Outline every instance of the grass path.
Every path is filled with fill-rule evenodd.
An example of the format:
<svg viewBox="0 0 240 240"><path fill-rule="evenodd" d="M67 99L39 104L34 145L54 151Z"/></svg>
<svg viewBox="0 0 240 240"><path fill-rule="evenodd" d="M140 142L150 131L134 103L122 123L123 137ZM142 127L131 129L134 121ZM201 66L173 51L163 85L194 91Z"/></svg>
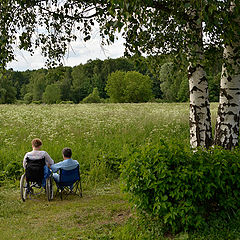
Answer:
<svg viewBox="0 0 240 240"><path fill-rule="evenodd" d="M111 239L111 234L113 230L125 223L127 219L131 216L129 205L123 194L120 191L118 185L115 184L110 187L101 188L85 192L83 198L76 196L68 196L68 198L62 201L57 197L51 202L47 201L44 194L34 199L28 200L24 203L20 200L20 195L18 189L0 189L0 239L4 240L11 239L39 240L52 239L77 239L81 240L88 239Z"/></svg>
<svg viewBox="0 0 240 240"><path fill-rule="evenodd" d="M32 200L27 200L24 204L20 199L19 189L6 187L0 187L0 240L69 240L104 240L117 239L115 240L150 239L155 240L150 233L152 227L144 228L132 212L124 194L120 192L118 183L112 183L111 185L103 188L98 188L83 192L83 199L76 196L68 196L68 198L61 201L59 196L55 197L53 201L48 202L45 195L43 194ZM165 234L160 230L158 239L179 240L240 240L240 212L229 221L218 219L213 217L208 226L200 231L193 232L188 234L183 232L174 236L170 234ZM118 234L126 226L124 235Z"/></svg>

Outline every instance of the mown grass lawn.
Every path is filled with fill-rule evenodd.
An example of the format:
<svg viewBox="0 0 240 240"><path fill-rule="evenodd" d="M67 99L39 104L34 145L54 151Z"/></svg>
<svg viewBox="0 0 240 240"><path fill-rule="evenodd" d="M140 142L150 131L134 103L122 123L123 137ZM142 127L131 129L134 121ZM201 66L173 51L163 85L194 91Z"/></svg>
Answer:
<svg viewBox="0 0 240 240"><path fill-rule="evenodd" d="M9 189L5 187L0 189L0 239L37 239L35 240L53 239L110 239L114 230L118 227L124 224L131 215L130 207L126 199L119 189L118 184L114 184L89 191L84 192L83 199L76 196L69 196L65 199L61 201L59 196L56 196L53 201L48 202L44 194L37 196L24 202L20 200L19 190L15 188Z"/></svg>
<svg viewBox="0 0 240 240"><path fill-rule="evenodd" d="M19 191L16 187L8 186L0 188L0 240L34 240L57 239L74 240L97 239L103 240L112 239L130 240L133 239L157 239L161 240L168 239L185 240L183 239L202 240L235 240L240 239L240 213L237 213L235 217L227 221L222 219L212 217L207 227L199 231L195 231L188 233L182 232L175 235L164 231L160 222L156 228L156 223L152 224L147 220L143 220L137 216L134 210L130 206L125 196L120 190L118 182L115 182L107 186L85 191L82 199L77 196L69 196L65 199L61 201L59 196L56 196L53 201L48 202L44 193L34 198L23 203L20 199L20 195Z"/></svg>

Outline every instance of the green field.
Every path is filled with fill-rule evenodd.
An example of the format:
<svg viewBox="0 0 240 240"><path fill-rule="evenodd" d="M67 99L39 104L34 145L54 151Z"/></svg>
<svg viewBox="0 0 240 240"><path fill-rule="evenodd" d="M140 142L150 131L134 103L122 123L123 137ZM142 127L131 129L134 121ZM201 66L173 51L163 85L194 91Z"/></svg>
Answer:
<svg viewBox="0 0 240 240"><path fill-rule="evenodd" d="M141 226L140 221L126 199L126 195L121 193L119 185L119 174L118 167L121 162L127 159L132 148L148 143L155 144L161 139L171 139L177 142L182 142L188 146L189 142L188 113L188 103L175 104L145 103L147 104L106 104L52 105L0 105L0 155L1 159L0 166L1 177L0 198L0 239L108 239L149 239L146 232L140 238ZM20 199L19 188L19 177L23 171L21 166L23 157L26 152L31 150L31 140L38 136L43 142L43 147L56 162L61 161L61 149L67 146L73 149L73 158L78 160L81 166L83 181L83 198L72 196L62 202L59 197L48 203L44 194L35 199L22 203ZM190 234L182 233L175 236L176 239L235 239L240 235L238 222L231 223L232 229L229 225L219 222L215 223L203 232ZM211 104L213 119L216 118L217 104ZM161 239L173 238L172 234L166 234L160 231Z"/></svg>
<svg viewBox="0 0 240 240"><path fill-rule="evenodd" d="M160 138L174 138L187 144L189 143L188 116L188 104L166 104L151 103L147 104L106 104L52 105L0 105L0 151L1 161L0 170L5 169L10 162L21 163L25 153L31 150L31 140L36 137L40 138L43 142L43 149L47 151L56 162L60 161L62 157L61 152L62 148L67 146L72 148L73 152L73 158L77 159L80 163L83 171L88 176L85 180L92 184L104 180L105 177L111 177L106 170L106 161L111 164L115 160L127 158L129 150L134 146L138 146L147 142L154 143L158 142Z"/></svg>

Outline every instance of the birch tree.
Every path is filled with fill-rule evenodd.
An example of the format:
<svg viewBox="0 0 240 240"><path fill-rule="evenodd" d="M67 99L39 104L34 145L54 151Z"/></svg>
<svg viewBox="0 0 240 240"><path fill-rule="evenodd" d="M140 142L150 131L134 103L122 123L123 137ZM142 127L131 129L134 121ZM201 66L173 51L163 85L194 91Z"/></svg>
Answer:
<svg viewBox="0 0 240 240"><path fill-rule="evenodd" d="M54 64L53 58L59 62L67 50L70 42L77 39L77 34L81 34L83 40L86 41L91 38L91 30L95 23L99 23L102 42L108 44L114 41L116 36L116 31L120 32L126 40L126 54L144 54L151 56L172 53L175 57L177 62L181 61L179 53L188 55L189 61L190 113L190 143L192 147L209 147L212 143L211 117L209 108L208 87L203 63L204 53L207 48L215 45L220 48L225 44L224 57L226 61L223 67L219 111L216 128L215 143L226 148L231 148L238 145L238 130L239 113L238 82L239 76L237 72L239 67L235 57L239 55L239 33L237 17L239 13L240 5L239 1L221 0L185 0L181 1L175 0L105 0L101 1L97 0L83 1L67 0L63 1L53 0L38 1L34 0L2 0L0 7L0 21L1 33L0 44L1 48L0 55L0 64L3 69L8 62L14 59L13 48L15 43L21 48L33 52L36 47L40 47L44 56L49 56L49 65ZM203 33L207 35L209 39L207 45L203 40ZM233 1L234 8L231 14L228 12Z"/></svg>
<svg viewBox="0 0 240 240"><path fill-rule="evenodd" d="M180 49L188 55L189 63L188 71L189 75L190 103L190 143L193 148L201 146L207 148L214 144L230 149L238 145L239 131L239 84L239 39L240 35L239 24L240 5L239 1L210 1L190 1L148 1L148 4L144 1L132 1L127 4L127 11L130 12L127 16L121 14L123 10L117 10L118 14L118 20L127 23L125 36L127 40L127 46L130 51L152 54L158 50L162 52L170 50L173 52ZM209 46L215 46L221 48L223 43L225 43L224 54L225 63L223 67L222 73L219 108L215 133L215 141L213 142L212 136L211 117L209 103L207 77L203 66L204 53ZM209 39L208 43L203 43L203 31ZM182 40L185 44L181 44Z"/></svg>
<svg viewBox="0 0 240 240"><path fill-rule="evenodd" d="M186 31L189 32L189 38L193 36L193 40L189 39L191 46L188 53L189 64L188 71L189 80L190 102L190 114L189 118L190 126L190 144L192 148L201 147L199 146L209 148L212 144L212 133L211 120L209 99L208 88L208 84L204 68L203 61L204 58L202 21L200 13L201 9L197 10L190 7L187 11L189 15L189 20L190 20L187 24Z"/></svg>
<svg viewBox="0 0 240 240"><path fill-rule="evenodd" d="M224 36L225 44L223 55L225 61L222 67L221 81L220 86L220 97L218 111L217 122L216 120L215 138L214 140L216 145L219 145L227 149L231 149L236 146L238 146L239 136L239 124L240 102L240 59L239 55L240 41L239 37L240 29L240 24L239 9L236 5L236 1L232 1L230 6L229 11L230 18L232 23L231 28L226 28L224 34L228 36Z"/></svg>

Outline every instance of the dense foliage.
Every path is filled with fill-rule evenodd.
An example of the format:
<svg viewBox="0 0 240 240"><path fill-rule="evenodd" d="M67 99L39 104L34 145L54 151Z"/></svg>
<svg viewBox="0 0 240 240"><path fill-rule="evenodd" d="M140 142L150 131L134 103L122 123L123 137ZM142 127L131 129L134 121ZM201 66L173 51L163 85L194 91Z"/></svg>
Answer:
<svg viewBox="0 0 240 240"><path fill-rule="evenodd" d="M230 151L219 149L213 149L209 152L200 150L194 153L184 148L183 144L169 143L162 141L156 145L148 145L135 149L129 158L122 167L122 176L125 183L124 190L130 194L131 201L140 212L162 220L169 229L175 232L182 230L186 230L204 227L211 214L218 214L226 217L238 211L240 206L239 200L240 196L239 190L240 166L239 158L240 154L239 150Z"/></svg>
<svg viewBox="0 0 240 240"><path fill-rule="evenodd" d="M84 103L100 103L102 101L99 95L99 92L97 88L94 88L92 93L90 94L81 101Z"/></svg>
<svg viewBox="0 0 240 240"><path fill-rule="evenodd" d="M207 1L198 1L188 0L180 1L174 0L160 1L130 0L124 1L120 0L100 1L94 0L88 1L76 0L60 1L55 0L49 1L30 1L20 0L16 1L2 0L1 3L0 19L1 33L2 37L0 41L1 45L0 66L5 67L8 62L14 59L13 48L15 43L19 48L33 52L37 46L41 48L43 55L48 56L50 64L54 59L61 61L62 56L66 53L70 42L76 40L79 34L84 41L91 39L91 32L97 22L100 26L100 34L104 42L108 43L114 41L116 31L122 32L126 40L126 47L129 52L143 52L151 55L166 51L179 52L180 49L195 51L193 42L200 36L194 31L188 31L193 19L193 11L196 11L200 21L204 23L204 32L212 41L205 41L205 48L216 45L222 47L222 42L227 43L234 42L237 37L235 33L239 30L238 23L234 21L239 14L239 1L226 0L222 1L211 0ZM232 14L229 14L230 4L235 4ZM44 31L39 31L40 27Z"/></svg>
<svg viewBox="0 0 240 240"><path fill-rule="evenodd" d="M187 64L186 58L179 64L174 61L174 57L169 55L153 58L152 59L142 57L124 58L101 60L90 60L85 64L81 64L72 68L70 67L60 67L49 69L42 69L22 72L10 70L4 75L0 76L0 99L1 103L13 103L17 101L25 103L37 102L52 103L71 101L75 103L79 103L90 94L91 94L94 88L97 88L101 99L107 99L110 95L108 96L106 88L108 76L117 71L127 72L131 71L135 71L149 77L152 84L151 91L152 89L153 98L158 99L163 99L160 101L177 102L181 102L188 101L189 97L188 82L186 74L183 70ZM211 101L217 101L219 96L219 85L221 66L221 62L216 60L222 52L216 52L210 55L206 61L208 67L207 71L209 76L210 98ZM130 99L121 99L123 95L120 89L116 93L117 98L112 97L112 101L118 102L133 101ZM134 80L129 78L126 86L126 91L132 89ZM215 64L209 64L212 57L216 58Z"/></svg>
<svg viewBox="0 0 240 240"><path fill-rule="evenodd" d="M174 68L174 63L170 62L167 62L162 65L159 73L160 83L160 87L163 93L163 98L167 101L173 102L180 101L187 101L189 98L189 92L188 79L186 73L184 72L180 69Z"/></svg>
<svg viewBox="0 0 240 240"><path fill-rule="evenodd" d="M9 103L13 103L15 101L16 97L16 89L13 84L10 78L10 74L8 73L5 75L1 75L0 73L0 104Z"/></svg>
<svg viewBox="0 0 240 240"><path fill-rule="evenodd" d="M110 97L111 102L145 102L149 101L152 97L152 82L150 78L139 73L132 71L130 71L126 73L121 71L119 71L112 73L108 78L108 80L106 86L107 93Z"/></svg>

